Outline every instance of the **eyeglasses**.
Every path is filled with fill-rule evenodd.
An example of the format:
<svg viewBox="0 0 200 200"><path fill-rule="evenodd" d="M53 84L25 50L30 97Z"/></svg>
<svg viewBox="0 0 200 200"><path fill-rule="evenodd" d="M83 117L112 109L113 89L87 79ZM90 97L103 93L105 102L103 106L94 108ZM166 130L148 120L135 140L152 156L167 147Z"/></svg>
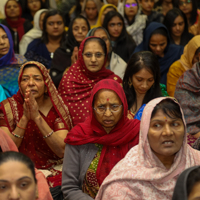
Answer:
<svg viewBox="0 0 200 200"><path fill-rule="evenodd" d="M39 2L41 0L31 0L27 2L30 4L31 4L35 2Z"/></svg>
<svg viewBox="0 0 200 200"><path fill-rule="evenodd" d="M137 3L130 3L132 4L128 3L124 5L126 6L124 7L131 8L129 7L134 7L138 5Z"/></svg>
<svg viewBox="0 0 200 200"><path fill-rule="evenodd" d="M179 1L179 6L183 6L184 4L188 5L188 4L192 3L192 0L188 0L186 1Z"/></svg>
<svg viewBox="0 0 200 200"><path fill-rule="evenodd" d="M101 58L101 57L106 55L104 54L99 52L95 53L92 53L88 52L83 54L81 54L87 57L88 58L92 58L93 54L95 57L96 58Z"/></svg>
<svg viewBox="0 0 200 200"><path fill-rule="evenodd" d="M119 112L121 107L123 106L121 105L110 105L112 106L108 108L109 109L111 113L115 113ZM99 106L96 108L92 108L99 114L104 114L107 110L107 108L108 107L103 106Z"/></svg>

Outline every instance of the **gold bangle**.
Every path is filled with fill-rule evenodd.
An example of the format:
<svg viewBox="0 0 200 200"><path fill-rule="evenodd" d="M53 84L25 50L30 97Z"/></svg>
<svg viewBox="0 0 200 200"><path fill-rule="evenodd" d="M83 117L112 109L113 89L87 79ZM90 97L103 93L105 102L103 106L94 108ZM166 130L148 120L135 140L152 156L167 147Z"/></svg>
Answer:
<svg viewBox="0 0 200 200"><path fill-rule="evenodd" d="M52 132L51 132L45 136L42 137L45 139L51 136L54 132L52 129Z"/></svg>

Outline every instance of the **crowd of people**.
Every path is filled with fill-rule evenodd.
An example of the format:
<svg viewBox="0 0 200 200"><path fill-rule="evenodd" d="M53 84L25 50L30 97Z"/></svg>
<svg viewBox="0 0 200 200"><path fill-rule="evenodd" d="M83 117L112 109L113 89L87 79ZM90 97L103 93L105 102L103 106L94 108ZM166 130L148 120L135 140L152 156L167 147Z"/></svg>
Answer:
<svg viewBox="0 0 200 200"><path fill-rule="evenodd" d="M35 200L109 200L153 200L187 200L200 199L200 105L198 101L200 94L200 4L198 0L0 0L0 200L12 199Z"/></svg>

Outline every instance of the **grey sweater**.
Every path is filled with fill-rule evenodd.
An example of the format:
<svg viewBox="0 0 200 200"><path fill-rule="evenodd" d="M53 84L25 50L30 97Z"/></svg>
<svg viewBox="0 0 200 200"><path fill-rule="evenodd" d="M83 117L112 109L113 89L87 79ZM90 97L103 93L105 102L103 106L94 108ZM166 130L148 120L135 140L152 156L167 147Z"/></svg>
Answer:
<svg viewBox="0 0 200 200"><path fill-rule="evenodd" d="M62 191L64 195L64 200L94 200L90 196L84 193L83 194L82 187L83 181L88 168L90 165L94 157L98 151L98 148L94 145L96 144L92 144L88 143L90 144L79 145L75 146L67 144L66 143L64 158L62 176Z"/></svg>

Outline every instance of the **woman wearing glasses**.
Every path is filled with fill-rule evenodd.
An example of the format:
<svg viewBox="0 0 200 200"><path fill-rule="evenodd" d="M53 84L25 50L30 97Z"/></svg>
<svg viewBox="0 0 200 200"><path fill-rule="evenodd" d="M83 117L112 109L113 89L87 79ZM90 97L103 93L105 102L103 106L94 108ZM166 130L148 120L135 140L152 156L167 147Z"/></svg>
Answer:
<svg viewBox="0 0 200 200"><path fill-rule="evenodd" d="M107 59L107 50L105 42L101 38L95 37L89 37L84 39L80 45L78 55L78 59L69 69L63 76L58 89L65 103L68 107L74 125L84 121L89 115L89 99L91 95L91 92L96 83L103 79L113 79L120 83L122 82L121 78L116 75L111 71L105 68L106 63Z"/></svg>
<svg viewBox="0 0 200 200"><path fill-rule="evenodd" d="M120 84L113 80L105 79L96 84L91 95L89 107L90 115L84 123L80 123L69 132L65 140L66 144L64 159L64 164L62 182L62 190L64 195L64 199L75 200L85 199L90 200L94 199L102 182L116 164L125 156L129 149L138 144L139 134L139 120L129 120L127 117L128 106L126 101L126 97Z"/></svg>

